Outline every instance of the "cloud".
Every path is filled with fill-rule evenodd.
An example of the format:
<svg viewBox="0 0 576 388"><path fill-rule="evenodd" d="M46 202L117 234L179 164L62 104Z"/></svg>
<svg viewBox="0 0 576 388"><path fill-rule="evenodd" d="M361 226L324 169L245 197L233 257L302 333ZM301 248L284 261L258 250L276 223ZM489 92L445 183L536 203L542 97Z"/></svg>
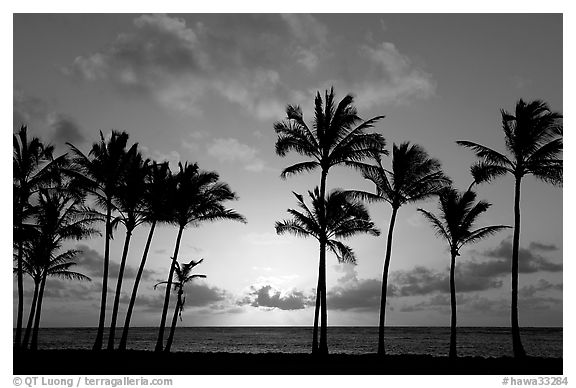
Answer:
<svg viewBox="0 0 576 388"><path fill-rule="evenodd" d="M272 68L272 59L287 58L282 48L298 40L293 37L288 43L282 40L284 23L279 23L277 15L252 16L247 14L241 18L221 18L223 23L228 21L226 28L209 26L203 23L195 23L188 25L184 19L165 15L144 15L133 19L133 31L117 35L115 40L101 51L76 58L63 72L74 77L90 82L108 82L121 90L149 96L165 107L190 114L201 114L204 96L215 94L237 104L251 114L262 119L274 118L283 112L285 100L292 96L292 92L281 80L278 72Z"/></svg>
<svg viewBox="0 0 576 388"><path fill-rule="evenodd" d="M360 48L360 54L371 64L371 68L368 72L370 80L355 84L352 89L356 91L358 105L365 108L393 103L405 103L414 98L427 98L434 95L436 85L431 75L413 65L411 60L405 55L401 53L392 42L384 42L374 47L365 45Z"/></svg>
<svg viewBox="0 0 576 388"><path fill-rule="evenodd" d="M327 304L329 309L340 310L370 310L377 311L380 306L380 302L382 285L381 280L375 279L358 279L356 266L351 264L340 264L334 268L343 274L338 280L338 284L327 292ZM392 295L394 292L389 286L388 295Z"/></svg>
<svg viewBox="0 0 576 388"><path fill-rule="evenodd" d="M64 144L68 142L77 145L85 142L86 139L81 130L80 127L74 119L64 114L53 114L50 118L50 127L53 133L52 138L57 144Z"/></svg>
<svg viewBox="0 0 576 388"><path fill-rule="evenodd" d="M242 164L245 170L253 172L261 172L269 169L264 160L263 160L257 156L258 152L256 149L240 142L234 138L217 138L207 145L207 153L222 163L227 163L234 164L238 163Z"/></svg>
<svg viewBox="0 0 576 388"><path fill-rule="evenodd" d="M40 129L48 128L51 131L50 140L57 145L63 145L68 142L78 145L85 142L86 139L78 123L71 116L57 112L47 102L40 98L28 95L24 90L18 87L14 87L13 94L13 131L19 130L22 125L28 126L29 130L36 132Z"/></svg>
<svg viewBox="0 0 576 388"><path fill-rule="evenodd" d="M553 244L546 244L538 242L531 242L529 245L529 250L546 251L554 251L559 250L557 246Z"/></svg>
<svg viewBox="0 0 576 388"><path fill-rule="evenodd" d="M231 298L230 294L225 290L215 286L212 286L202 280L192 280L194 281L187 283L184 289L185 294L185 307L191 307L195 308L204 307L213 307L220 302L226 301ZM157 310L163 306L164 294L163 292L158 292L151 295L144 295L139 298L139 304L149 310Z"/></svg>
<svg viewBox="0 0 576 388"><path fill-rule="evenodd" d="M494 276L510 272L512 252L512 239L506 238L495 248L479 252L485 256L502 260L495 260L478 263L471 263L470 266L473 271L484 276ZM540 271L557 272L562 271L562 264L554 263L534 252L536 250L543 251L548 251L553 250L551 245L547 245L535 242L532 242L529 249L519 247L519 273L534 273Z"/></svg>
<svg viewBox="0 0 576 388"><path fill-rule="evenodd" d="M282 310L299 310L308 307L311 302L311 297L304 294L304 291L294 290L283 292L275 289L270 285L266 285L259 288L252 286L248 295L237 302L238 306L249 305L253 307L261 307L271 309L276 308Z"/></svg>
<svg viewBox="0 0 576 388"><path fill-rule="evenodd" d="M539 279L539 281L535 284L530 285L522 287L519 291L519 297L528 298L534 297L538 293L545 291L562 291L563 287L562 283L558 284L554 284L544 279Z"/></svg>
<svg viewBox="0 0 576 388"><path fill-rule="evenodd" d="M444 293L449 292L449 270L439 272L422 266L418 266L410 270L398 271L391 274L391 281L396 296L405 296L424 295L436 292ZM502 286L502 280L479 274L469 268L469 262L457 263L455 274L456 291L461 292L468 292L485 290L493 288L498 288Z"/></svg>
<svg viewBox="0 0 576 388"><path fill-rule="evenodd" d="M98 252L83 244L80 244L75 248L82 251L76 257L78 271L92 277L102 277L104 257ZM120 264L114 261L110 260L109 265L109 278L117 278L119 272ZM155 280L160 275L156 272L148 269L144 269L142 276L142 280ZM135 278L137 272L136 268L126 264L124 271L124 278Z"/></svg>

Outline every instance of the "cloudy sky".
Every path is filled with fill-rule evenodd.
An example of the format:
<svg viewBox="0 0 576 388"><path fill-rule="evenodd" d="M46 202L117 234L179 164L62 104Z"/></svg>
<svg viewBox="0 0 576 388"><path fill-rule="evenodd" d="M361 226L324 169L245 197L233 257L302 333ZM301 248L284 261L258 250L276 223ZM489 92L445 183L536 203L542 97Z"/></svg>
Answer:
<svg viewBox="0 0 576 388"><path fill-rule="evenodd" d="M283 118L286 104L299 104L310 121L314 94L333 85L339 98L352 92L361 117L386 116L375 128L391 144L409 141L420 144L441 161L446 172L461 189L471 182L468 167L475 160L470 151L455 146L455 140L472 140L503 151L504 146L499 109L512 109L517 99L544 99L555 110L562 112L562 15L391 15L387 14L279 15L129 15L43 15L14 15L14 129L25 123L34 134L56 145L57 153L66 152L65 142L72 142L86 152L100 131L125 130L148 157L157 160L198 162L202 169L215 170L239 194L239 200L228 204L248 218L248 224L221 222L185 230L180 257L187 260L205 258L197 270L208 277L188 287L183 325L311 325L313 318L312 297L317 278L318 247L315 241L275 235L274 222L286 217L286 209L295 205L291 191L304 193L319 183L319 172L280 180L281 169L302 158L294 154L282 159L274 154L274 122ZM415 209L419 207L437 211L434 200L399 209L391 265L388 325L449 325L448 251ZM562 326L562 190L528 178L523 184L520 265L520 320L524 326ZM509 323L511 230L463 250L457 268L459 324L505 326ZM385 237L355 237L348 241L357 254L358 266L341 265L331 256L327 270L329 321L330 325L377 325ZM49 280L43 314L43 326L97 326L104 240L98 238L71 244L83 250L78 268L94 280L89 283ZM177 231L172 227L157 228L134 319L134 325L153 326L159 323L161 292L151 286L166 277ZM494 204L480 221L482 225L513 223L513 180L508 177L478 188L479 197ZM123 315L148 229L140 226L131 243L121 311ZM374 189L355 172L337 167L328 176L328 187ZM391 209L384 204L369 205L371 215L379 228L386 232ZM120 228L112 245L111 289L115 284L124 233Z"/></svg>

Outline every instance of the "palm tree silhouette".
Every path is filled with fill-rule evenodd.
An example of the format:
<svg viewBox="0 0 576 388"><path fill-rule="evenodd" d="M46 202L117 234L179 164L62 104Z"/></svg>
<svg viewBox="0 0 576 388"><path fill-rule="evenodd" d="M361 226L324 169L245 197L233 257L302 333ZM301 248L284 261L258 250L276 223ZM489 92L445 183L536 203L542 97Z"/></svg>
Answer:
<svg viewBox="0 0 576 388"><path fill-rule="evenodd" d="M171 185L174 181L167 162L159 164L153 161L149 173L147 177L145 189L143 190L144 200L144 205L140 212L144 217L145 221L151 224L143 255L136 276L125 319L124 327L118 350L125 350L127 342L131 318L137 295L139 285L142 277L155 228L158 222L169 222L169 194L171 191Z"/></svg>
<svg viewBox="0 0 576 388"><path fill-rule="evenodd" d="M450 187L442 190L439 196L439 203L440 217L422 209L418 209L431 223L437 235L447 241L451 256L449 281L450 285L451 305L451 328L449 358L457 358L456 339L456 326L457 322L456 311L455 266L455 258L460 255L460 249L465 245L479 241L494 234L499 231L510 227L501 225L483 227L473 230L478 217L491 206L488 202L482 201L475 203L476 195L473 191L468 190L461 194L456 190Z"/></svg>
<svg viewBox="0 0 576 388"><path fill-rule="evenodd" d="M184 286L189 282L196 278L206 278L206 275L195 274L191 274L191 270L197 265L201 263L203 259L196 262L191 260L189 263L180 265L177 261L175 264L175 279L171 282L177 295L177 300L172 320L170 332L167 341L165 349L166 352L170 352L171 346L173 341L178 315L182 320L181 315L185 302L185 297L183 297L184 291ZM164 281L155 285L154 288L161 284L168 284Z"/></svg>
<svg viewBox="0 0 576 388"><path fill-rule="evenodd" d="M149 160L144 160L142 156L139 152L135 152L130 157L126 165L124 178L115 197L115 206L120 215L116 219L118 223L125 224L126 232L121 261L118 275L109 334L108 345L108 350L114 350L115 332L118 312L123 278L129 246L133 231L137 226L145 222L145 216L143 212L145 198L144 194L147 186L146 182L149 171Z"/></svg>
<svg viewBox="0 0 576 388"><path fill-rule="evenodd" d="M84 154L72 144L67 143L73 153L72 168L67 173L72 177L89 193L95 198L96 204L106 212L105 219L105 245L101 301L98 328L93 350L101 350L103 341L108 283L110 240L113 236L112 214L115 209L113 201L125 176L126 163L130 160L129 155L135 152L137 144L133 145L130 150L126 150L129 135L125 132L112 131L110 138L107 141L101 131L99 142L93 144L88 156Z"/></svg>
<svg viewBox="0 0 576 388"><path fill-rule="evenodd" d="M37 233L26 244L25 272L33 278L35 285L32 310L30 316L34 315L34 325L30 347L33 351L37 349L38 333L45 285L48 276L58 276L68 279L91 280L82 274L69 270L76 264L73 259L80 251L71 249L59 254L64 242L71 239L78 240L100 234L97 230L91 227L93 223L100 220L98 215L83 206L83 198L62 188L50 189L41 189L38 200L37 210L35 216Z"/></svg>
<svg viewBox="0 0 576 388"><path fill-rule="evenodd" d="M313 192L308 192L312 202L311 210L305 203L302 195L293 193L297 199L300 210L288 209L293 218L289 220L284 220L275 224L277 234L291 233L297 236L306 237L311 236L319 241L320 249L320 263L321 272L325 274L326 247L336 255L339 262L356 263L355 254L350 247L342 243L338 239L347 238L360 233L367 233L378 237L380 233L371 221L367 210L361 202L348 198L345 192L338 190L331 191L325 198L320 194L320 190L316 187ZM321 309L320 352L324 354L328 354L327 339L327 312L325 280L324 287L320 289Z"/></svg>
<svg viewBox="0 0 576 388"><path fill-rule="evenodd" d="M155 351L162 351L164 345L163 341L167 312L169 304L172 280L176 265L183 230L188 226L198 226L201 222L221 220L234 220L246 223L245 218L233 210L225 208L222 203L225 201L238 199L236 195L227 184L219 181L219 175L215 172L201 171L197 164L183 164L179 163L179 172L174 176L175 182L170 198L172 221L179 226L174 253L172 257L169 274L166 282L167 286L165 296L158 337Z"/></svg>
<svg viewBox="0 0 576 388"><path fill-rule="evenodd" d="M485 146L469 141L456 141L459 145L472 149L480 160L470 168L475 183L489 182L495 178L510 173L515 177L514 222L512 265L511 326L514 357L524 357L526 353L521 342L518 315L518 260L520 229L520 202L521 182L523 177L530 174L543 181L555 185L562 185L563 164L561 156L563 149L561 114L551 111L547 104L539 99L527 103L521 99L516 104L514 114L501 109L502 125L505 136L506 147L511 157L506 156Z"/></svg>
<svg viewBox="0 0 576 388"><path fill-rule="evenodd" d="M379 325L378 354L385 355L384 335L387 292L387 283L392 247L393 232L398 209L403 205L424 200L438 193L440 189L451 183L450 179L442 172L440 162L436 159L430 158L427 153L421 146L405 142L399 145L393 144L392 161L392 170L388 171L383 167L379 156L375 156L376 165L370 165L362 166L363 176L375 184L376 193L352 190L346 194L371 202L386 201L392 206L392 212L387 239L386 254L384 264L381 297Z"/></svg>
<svg viewBox="0 0 576 388"><path fill-rule="evenodd" d="M13 133L13 232L16 249L18 301L17 312L17 321L15 337L15 348L20 349L22 338L23 304L23 244L31 229L24 223L33 215L33 208L30 203L32 197L36 195L41 187L47 187L58 173L58 168L65 160L65 156L53 159L53 146L46 145L37 137L28 138L27 127L22 125L17 135Z"/></svg>
<svg viewBox="0 0 576 388"><path fill-rule="evenodd" d="M327 175L331 166L342 165L355 168L363 167L362 161L374 153L388 153L384 150L385 140L379 133L365 133L370 128L385 116L378 116L364 121L358 116L352 95L347 95L336 105L334 89L325 92L324 102L319 91L316 95L315 102L314 122L311 129L304 120L302 111L299 106L289 105L286 110L286 119L275 123L274 127L278 137L275 145L277 154L282 157L286 156L291 150L312 159L289 166L282 171L281 176L284 179L291 175L320 168L321 172L320 187L319 193L322 198L325 196ZM325 265L320 261L317 291L313 336L312 353L318 351L318 316L321 302L320 293L323 288L325 294L325 273L322 269ZM324 212L320 211L320 225L325 229ZM320 344L322 354L327 352L327 343Z"/></svg>

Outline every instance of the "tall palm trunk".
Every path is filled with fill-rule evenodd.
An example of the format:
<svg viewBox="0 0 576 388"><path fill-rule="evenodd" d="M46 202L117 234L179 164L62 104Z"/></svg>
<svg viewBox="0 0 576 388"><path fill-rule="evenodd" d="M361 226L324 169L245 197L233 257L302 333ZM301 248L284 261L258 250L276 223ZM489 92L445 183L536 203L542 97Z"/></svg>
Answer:
<svg viewBox="0 0 576 388"><path fill-rule="evenodd" d="M450 278L450 285L451 307L451 330L450 339L449 358L457 358L456 340L456 325L457 321L456 310L456 302L455 279L455 259L457 255L457 252L452 252L451 255Z"/></svg>
<svg viewBox="0 0 576 388"><path fill-rule="evenodd" d="M18 238L17 267L17 281L18 295L17 318L17 323L15 337L15 348L18 349L21 347L22 335L23 313L23 255L23 245L22 238L21 234ZM22 221L20 221L21 215L23 212L19 208L19 220L17 228L18 233L22 234Z"/></svg>
<svg viewBox="0 0 576 388"><path fill-rule="evenodd" d="M182 301L183 287L184 286L180 285L178 291L177 301L176 304L171 324L171 328L170 331L164 351L168 353L169 351L170 353L171 346L173 342L174 335L177 322L178 315L182 306Z"/></svg>
<svg viewBox="0 0 576 388"><path fill-rule="evenodd" d="M36 308L37 301L38 297L39 287L39 281L35 280L34 283L34 290L32 303L30 309L29 316L25 333L21 346L22 349L27 349L32 329Z"/></svg>
<svg viewBox="0 0 576 388"><path fill-rule="evenodd" d="M129 329L130 323L140 281L142 277L148 253L150 247L156 224L156 221L153 221L151 225L150 231L148 236L143 255L134 283L132 292L127 311L122 335L119 346L119 350L125 350L126 348Z"/></svg>
<svg viewBox="0 0 576 388"><path fill-rule="evenodd" d="M320 288L320 302L321 306L320 319L320 335L319 354L324 355L328 355L327 334L327 317L326 294L326 241L323 237L320 243L320 276L319 280Z"/></svg>
<svg viewBox="0 0 576 388"><path fill-rule="evenodd" d="M318 352L318 323L320 308L320 289L321 285L320 280L320 267L319 265L318 284L317 282L316 295L315 311L314 320L313 332L312 353L315 354Z"/></svg>
<svg viewBox="0 0 576 388"><path fill-rule="evenodd" d="M325 297L322 300L322 294L323 282L325 287L325 247L326 243L321 241L318 281L316 300L313 336L313 353L318 352L318 327L319 315L326 302ZM326 228L325 215L325 203L324 203L326 187L326 181L328 172L326 169L322 169L320 186L321 206L321 214L320 225L324 233ZM324 354L328 354L327 345L327 340L324 338L324 345L325 349L320 349L320 353ZM320 334L321 338L320 340L322 348L322 337L326 337L327 329L324 329ZM322 255L324 255L324 262L322 259ZM322 322L324 322L324 318L322 318Z"/></svg>
<svg viewBox="0 0 576 388"><path fill-rule="evenodd" d="M163 340L166 320L170 297L171 288L172 284L172 278L174 273L175 267L176 261L177 263L178 254L181 238L185 225L180 225L177 237L175 248L167 281L165 297L159 330L158 338L156 344L155 351L158 352L162 351L163 347Z"/></svg>
<svg viewBox="0 0 576 388"><path fill-rule="evenodd" d="M132 234L132 230L127 228L125 239L123 251L118 275L114 301L112 315L111 323L109 332L108 345L107 350L114 350L115 334L116 325L121 291L127 255L129 248L130 241Z"/></svg>
<svg viewBox="0 0 576 388"><path fill-rule="evenodd" d="M393 208L390 222L387 240L387 246L383 274L380 309L379 326L378 353L380 355L385 355L384 333L385 327L386 300L387 298L387 284L390 260L392 245L393 231L398 208L393 206Z"/></svg>
<svg viewBox="0 0 576 388"><path fill-rule="evenodd" d="M38 296L37 306L35 314L34 326L32 336L31 344L30 349L33 350L37 350L38 344L38 338L40 321L42 306L44 292L46 281L47 276L48 275L44 274L42 279Z"/></svg>
<svg viewBox="0 0 576 388"><path fill-rule="evenodd" d="M520 201L521 181L521 177L516 177L515 184L515 197L514 214L515 218L513 240L512 265L512 287L511 318L513 349L514 357L525 357L526 353L521 342L518 315L518 287L519 265L518 259L519 251L520 221Z"/></svg>
<svg viewBox="0 0 576 388"><path fill-rule="evenodd" d="M93 350L98 351L102 349L103 338L105 321L106 309L107 290L109 263L110 233L111 235L111 218L112 208L111 199L108 199L106 204L107 208L106 222L105 241L104 263L102 284L101 301L98 330L95 342L93 346Z"/></svg>

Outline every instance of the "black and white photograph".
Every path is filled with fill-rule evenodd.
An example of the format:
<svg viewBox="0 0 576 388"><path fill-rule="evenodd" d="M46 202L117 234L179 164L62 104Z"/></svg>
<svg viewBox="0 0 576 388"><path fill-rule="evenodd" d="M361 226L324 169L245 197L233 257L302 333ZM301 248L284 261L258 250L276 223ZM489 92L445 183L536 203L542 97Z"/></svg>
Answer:
<svg viewBox="0 0 576 388"><path fill-rule="evenodd" d="M4 267L6 283L12 285L12 372L15 386L30 376L61 376L47 382L65 386L66 376L117 376L256 375L375 375L383 385L391 375L419 376L492 375L494 386L525 385L544 375L550 385L567 386L564 296L563 197L563 107L564 14L559 12L446 13L331 12L328 6L324 12L266 13L253 12L119 13L16 12L12 14L13 185L12 196L12 279ZM79 378L72 386L90 386ZM8 213L8 187L4 199Z"/></svg>

